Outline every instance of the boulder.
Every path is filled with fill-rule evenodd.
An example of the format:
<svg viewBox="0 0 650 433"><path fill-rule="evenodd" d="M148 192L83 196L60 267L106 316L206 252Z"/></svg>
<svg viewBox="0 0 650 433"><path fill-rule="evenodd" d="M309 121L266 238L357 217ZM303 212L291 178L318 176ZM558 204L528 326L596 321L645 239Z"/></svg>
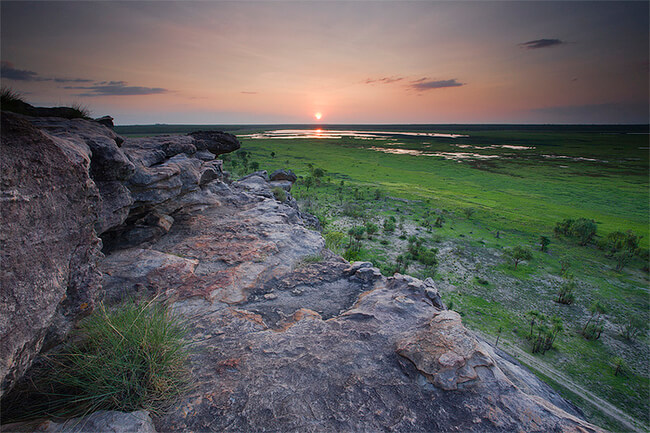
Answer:
<svg viewBox="0 0 650 433"><path fill-rule="evenodd" d="M232 152L240 148L240 143L234 135L220 131L198 131L187 134L194 139L194 144L198 150L207 150L216 155Z"/></svg>
<svg viewBox="0 0 650 433"><path fill-rule="evenodd" d="M468 330L462 326L460 316L454 311L441 311L434 314L432 320L419 330L398 342L397 353L411 361L420 372L434 385L444 390L454 390L480 380L480 376L488 373L479 371L480 366L485 370L494 369L494 362L489 355L478 343Z"/></svg>
<svg viewBox="0 0 650 433"><path fill-rule="evenodd" d="M67 140L44 133L21 117L3 112L2 116L0 222L0 251L2 263L0 274L0 367L1 393L7 391L30 365L43 346L55 344L78 319L92 310L100 282L100 276L96 268L101 244L94 231L101 198L89 175L91 163L89 148L80 140Z"/></svg>
<svg viewBox="0 0 650 433"><path fill-rule="evenodd" d="M269 182L271 188L273 188L277 187L282 189L286 191L286 192L290 192L292 187L292 182L285 180L279 180L277 181L273 181Z"/></svg>
<svg viewBox="0 0 650 433"><path fill-rule="evenodd" d="M296 182L297 178L295 174L292 170L280 169L275 171L271 174L270 179L273 181L288 181L292 183L292 184Z"/></svg>
<svg viewBox="0 0 650 433"><path fill-rule="evenodd" d="M54 136L73 142L78 146L87 146L91 152L91 161L90 172L92 179L99 181L125 180L131 177L135 171L135 167L122 151L119 146L124 140L108 128L92 120L78 119L67 120L58 118L28 118L32 124Z"/></svg>
<svg viewBox="0 0 650 433"><path fill-rule="evenodd" d="M114 121L113 117L107 115L99 118L97 118L94 120L102 125L112 129L113 127L114 129Z"/></svg>

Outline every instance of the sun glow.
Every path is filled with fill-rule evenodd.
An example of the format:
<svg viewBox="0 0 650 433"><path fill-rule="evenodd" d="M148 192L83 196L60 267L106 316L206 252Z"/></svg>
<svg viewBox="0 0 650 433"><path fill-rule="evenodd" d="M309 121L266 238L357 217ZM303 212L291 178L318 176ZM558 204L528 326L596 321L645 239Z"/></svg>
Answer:
<svg viewBox="0 0 650 433"><path fill-rule="evenodd" d="M322 113L318 112L317 111L314 115L314 116L316 120L320 120L322 117Z"/></svg>

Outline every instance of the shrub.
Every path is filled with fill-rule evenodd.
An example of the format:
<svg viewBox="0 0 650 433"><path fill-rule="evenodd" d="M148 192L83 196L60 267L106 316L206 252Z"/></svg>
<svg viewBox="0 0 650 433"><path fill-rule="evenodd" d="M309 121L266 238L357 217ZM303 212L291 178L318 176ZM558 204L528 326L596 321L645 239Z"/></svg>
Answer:
<svg viewBox="0 0 650 433"><path fill-rule="evenodd" d="M39 387L47 402L47 412L75 416L102 409L128 412L143 409L157 413L161 411L171 398L180 394L188 389L189 373L186 366L188 347L186 341L186 323L171 313L167 305L155 300L139 304L131 300L111 311L106 310L102 305L92 314L82 322L72 338L73 343L60 352L48 356L46 363L48 372Z"/></svg>
<svg viewBox="0 0 650 433"><path fill-rule="evenodd" d="M591 305L589 309L590 313L591 313L589 318L582 329L581 332L584 337L589 340L595 340L599 339L604 328L601 322L602 316L606 311L605 307L598 301L594 301Z"/></svg>
<svg viewBox="0 0 650 433"><path fill-rule="evenodd" d="M568 305L572 304L575 299L575 295L574 293L576 285L575 281L571 277L563 281L558 292L558 296L556 302L563 304Z"/></svg>
<svg viewBox="0 0 650 433"><path fill-rule="evenodd" d="M476 211L475 208L471 207L466 207L468 208L463 208L463 212L467 218L468 219L472 218L471 217L475 212Z"/></svg>
<svg viewBox="0 0 650 433"><path fill-rule="evenodd" d="M597 230L597 226L594 220L590 220L586 218L579 218L577 219L566 219L561 222L556 223L554 230L556 235L563 235L577 239L580 245L585 245L591 241L595 235Z"/></svg>
<svg viewBox="0 0 650 433"><path fill-rule="evenodd" d="M540 236L540 251L545 252L548 250L548 246L550 243L550 239L546 236Z"/></svg>
<svg viewBox="0 0 650 433"><path fill-rule="evenodd" d="M375 224L371 222L367 222L366 224L365 222L365 229L368 235L368 239L372 239L372 237L379 229L379 227Z"/></svg>
<svg viewBox="0 0 650 433"><path fill-rule="evenodd" d="M508 260L512 261L514 265L514 269L517 269L517 265L522 261L527 260L532 260L532 254L530 250L526 247L518 245L512 248L507 248L504 253L504 255Z"/></svg>
<svg viewBox="0 0 650 433"><path fill-rule="evenodd" d="M344 233L336 231L332 231L325 234L325 241L326 247L332 251L338 252L342 248L345 237Z"/></svg>
<svg viewBox="0 0 650 433"><path fill-rule="evenodd" d="M608 256L613 257L616 261L616 270L622 270L625 266L639 251L639 242L642 237L636 235L630 231L624 233L620 231L616 231L610 233L598 243L598 247L606 252Z"/></svg>
<svg viewBox="0 0 650 433"><path fill-rule="evenodd" d="M274 194L275 199L281 202L285 202L287 198L286 192L283 188L279 187L273 187L272 190L273 196Z"/></svg>
<svg viewBox="0 0 650 433"><path fill-rule="evenodd" d="M396 223L395 218L391 216L390 218L384 220L383 225L383 229L385 233L391 233L395 231L396 227Z"/></svg>

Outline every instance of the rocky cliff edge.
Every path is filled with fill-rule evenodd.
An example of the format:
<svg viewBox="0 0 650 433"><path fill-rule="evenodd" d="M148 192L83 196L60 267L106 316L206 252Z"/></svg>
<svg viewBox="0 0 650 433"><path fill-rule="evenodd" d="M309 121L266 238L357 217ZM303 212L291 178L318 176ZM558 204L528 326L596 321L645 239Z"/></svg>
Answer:
<svg viewBox="0 0 650 433"><path fill-rule="evenodd" d="M240 147L233 135L212 132L124 140L99 123L85 120L39 119L2 113L2 286L0 310L3 391L9 390L38 354L60 341L79 318L91 310L98 299L114 304L126 296L167 296L176 311L190 320L193 349L190 361L196 386L160 417L138 416L138 429L164 431L442 431L598 432L602 430L582 420L578 411L526 371L501 358L463 326L459 315L444 308L433 280L422 281L405 275L384 276L370 263L349 263L325 250L322 236L308 226L312 219L300 212L290 195L284 204L275 199L270 188L278 182L290 190L285 179L270 180L263 171L228 184L216 155ZM101 413L88 420L97 429L119 429L120 421L132 423L134 414ZM47 423L33 428L50 431L66 431L66 425L85 425Z"/></svg>

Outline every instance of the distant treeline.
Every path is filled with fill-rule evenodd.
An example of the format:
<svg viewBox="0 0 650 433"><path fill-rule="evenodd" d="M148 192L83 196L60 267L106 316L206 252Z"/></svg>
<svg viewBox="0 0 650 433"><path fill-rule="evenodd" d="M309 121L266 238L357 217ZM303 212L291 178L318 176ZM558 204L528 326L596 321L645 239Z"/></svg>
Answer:
<svg viewBox="0 0 650 433"><path fill-rule="evenodd" d="M307 129L318 128L336 130L389 131L418 132L422 131L431 132L504 131L527 131L605 133L650 133L650 125L564 125L542 124L390 124L375 125L343 124L330 125L326 124L288 124L244 125L206 125L154 124L152 125L136 125L116 126L115 131L120 134L129 135L168 134L178 134L207 129L215 129L236 134L259 132L271 129Z"/></svg>

